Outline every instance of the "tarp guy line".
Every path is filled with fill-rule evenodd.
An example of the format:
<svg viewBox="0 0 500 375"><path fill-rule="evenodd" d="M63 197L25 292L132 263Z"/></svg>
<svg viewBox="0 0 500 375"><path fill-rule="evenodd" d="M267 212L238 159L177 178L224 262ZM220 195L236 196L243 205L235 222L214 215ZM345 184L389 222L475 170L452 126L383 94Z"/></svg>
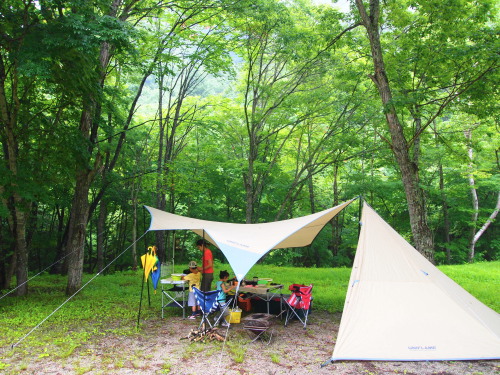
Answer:
<svg viewBox="0 0 500 375"><path fill-rule="evenodd" d="M219 359L217 367L217 373L218 375L221 368L221 364L223 356L223 354L225 350L226 342L229 335L229 330L231 323L231 312L230 310L229 321L227 327L225 327L226 329L225 335L222 347L220 352ZM238 284L235 295L232 302L233 308L238 305L237 304L238 293L239 287L239 282Z"/></svg>
<svg viewBox="0 0 500 375"><path fill-rule="evenodd" d="M5 294L0 297L0 300L13 292L22 286L26 284L41 274L45 271L61 261L78 250L79 249L75 249L75 250L65 255L44 269L21 284L11 290Z"/></svg>
<svg viewBox="0 0 500 375"><path fill-rule="evenodd" d="M104 271L120 257L136 243L140 240L146 235L147 231L146 231L133 243L118 255L107 265L100 271L95 275L86 283L81 287L72 295L59 306L51 313L33 328L25 335L19 340L15 343L11 345L12 350L18 345L47 320L76 295L82 290L91 282Z"/></svg>
<svg viewBox="0 0 500 375"><path fill-rule="evenodd" d="M0 297L0 301L2 299L16 290L22 286L26 284L41 274L45 271L61 261L78 250L79 249L76 249L71 252L63 256L45 268L35 275L30 278L24 282L6 293ZM104 234L104 231L97 235L100 236L103 232Z"/></svg>

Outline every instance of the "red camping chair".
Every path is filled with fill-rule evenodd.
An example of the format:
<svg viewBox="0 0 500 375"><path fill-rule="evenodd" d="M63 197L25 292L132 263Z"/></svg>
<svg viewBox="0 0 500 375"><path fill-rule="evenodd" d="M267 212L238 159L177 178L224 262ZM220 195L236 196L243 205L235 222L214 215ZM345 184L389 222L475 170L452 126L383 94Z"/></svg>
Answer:
<svg viewBox="0 0 500 375"><path fill-rule="evenodd" d="M289 286L289 289L292 293L290 297L285 301L287 309L285 324L286 327L289 321L295 317L303 324L303 328L306 329L309 312L311 308L313 298L312 293L313 286L312 284L308 286L300 284L293 284Z"/></svg>

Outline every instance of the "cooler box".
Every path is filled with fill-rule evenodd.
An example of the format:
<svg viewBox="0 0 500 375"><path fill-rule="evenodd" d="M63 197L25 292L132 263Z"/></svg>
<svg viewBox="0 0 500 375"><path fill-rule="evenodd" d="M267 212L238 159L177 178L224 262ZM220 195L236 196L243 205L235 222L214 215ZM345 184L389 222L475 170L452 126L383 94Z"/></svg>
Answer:
<svg viewBox="0 0 500 375"><path fill-rule="evenodd" d="M241 319L241 312L243 312L239 309L230 309L230 315L226 316L226 321L227 321L232 324L235 323L240 323Z"/></svg>

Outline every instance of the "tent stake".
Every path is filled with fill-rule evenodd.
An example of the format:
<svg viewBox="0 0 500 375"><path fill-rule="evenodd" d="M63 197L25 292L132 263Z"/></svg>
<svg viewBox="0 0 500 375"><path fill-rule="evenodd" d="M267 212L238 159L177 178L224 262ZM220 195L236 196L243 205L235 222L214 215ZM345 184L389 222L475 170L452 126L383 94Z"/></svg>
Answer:
<svg viewBox="0 0 500 375"><path fill-rule="evenodd" d="M320 365L320 368L326 367L328 365L334 362L334 360L332 359L330 359L326 361Z"/></svg>

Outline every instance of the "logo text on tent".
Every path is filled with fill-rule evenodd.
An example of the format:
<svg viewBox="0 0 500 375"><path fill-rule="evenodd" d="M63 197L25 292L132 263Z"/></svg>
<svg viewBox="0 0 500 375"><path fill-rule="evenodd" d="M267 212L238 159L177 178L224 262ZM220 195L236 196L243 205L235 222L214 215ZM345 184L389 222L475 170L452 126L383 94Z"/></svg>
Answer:
<svg viewBox="0 0 500 375"><path fill-rule="evenodd" d="M437 348L435 345L431 345L423 346L417 345L419 346L408 346L408 349L412 351L430 351L437 350Z"/></svg>
<svg viewBox="0 0 500 375"><path fill-rule="evenodd" d="M249 246L245 244L240 243L232 240L227 240L228 243L232 243L240 247L244 247L248 248Z"/></svg>

